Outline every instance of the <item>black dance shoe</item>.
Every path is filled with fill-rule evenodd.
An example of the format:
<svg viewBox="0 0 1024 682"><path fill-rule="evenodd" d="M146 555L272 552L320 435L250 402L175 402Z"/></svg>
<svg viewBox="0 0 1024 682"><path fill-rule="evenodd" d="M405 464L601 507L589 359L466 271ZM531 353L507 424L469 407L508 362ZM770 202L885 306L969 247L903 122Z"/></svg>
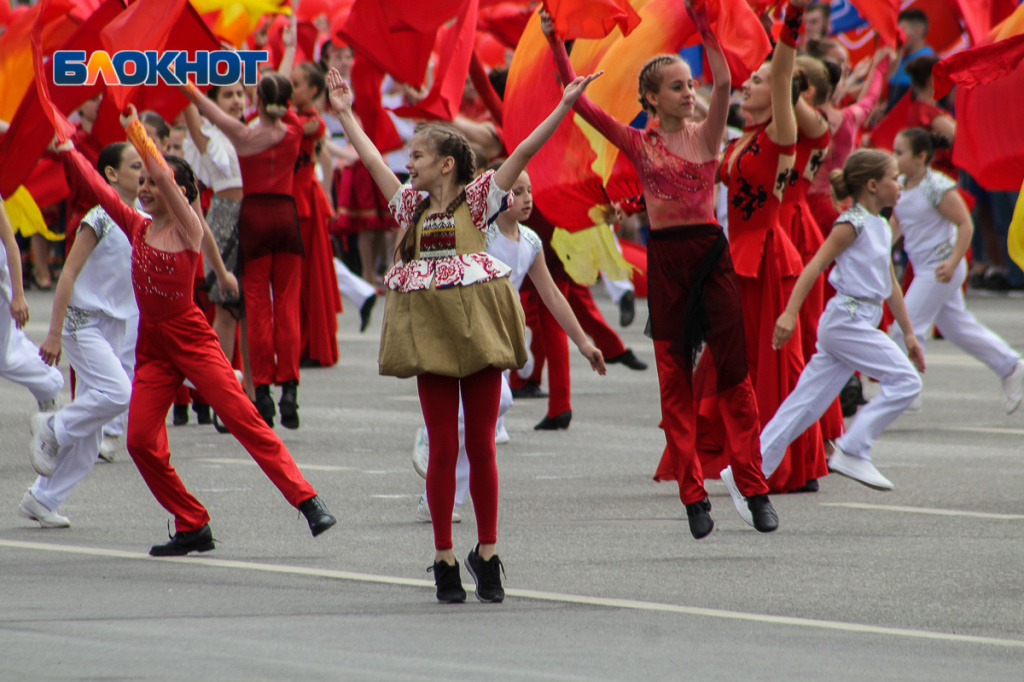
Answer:
<svg viewBox="0 0 1024 682"><path fill-rule="evenodd" d="M860 378L854 373L841 390L840 395L839 394L842 415L845 419L854 416L861 405L868 404L863 395L863 389Z"/></svg>
<svg viewBox="0 0 1024 682"><path fill-rule="evenodd" d="M769 499L767 494L747 496L747 505L751 513L754 527L757 531L764 533L772 532L777 529L779 524L778 517Z"/></svg>
<svg viewBox="0 0 1024 682"><path fill-rule="evenodd" d="M319 496L315 496L306 500L298 505L298 509L306 518L312 534L315 537L324 532L336 524L337 520L329 511Z"/></svg>
<svg viewBox="0 0 1024 682"><path fill-rule="evenodd" d="M810 479L802 486L797 488L792 492L797 493L817 493L820 487L818 479Z"/></svg>
<svg viewBox="0 0 1024 682"><path fill-rule="evenodd" d="M622 364L633 370L640 371L648 369L648 365L635 356L632 350L627 348L624 352L612 358L605 358L606 364Z"/></svg>
<svg viewBox="0 0 1024 682"><path fill-rule="evenodd" d="M360 333L365 332L370 323L372 310L376 302L377 298L376 293L367 298L366 300L360 308Z"/></svg>
<svg viewBox="0 0 1024 682"><path fill-rule="evenodd" d="M215 548L211 527L207 524L201 528L194 531L180 531L170 536L169 542L152 546L149 552L151 556L182 556L192 552L206 552Z"/></svg>
<svg viewBox="0 0 1024 682"><path fill-rule="evenodd" d="M172 426L180 426L185 425L189 422L188 411L188 404L182 405L174 404L172 410Z"/></svg>
<svg viewBox="0 0 1024 682"><path fill-rule="evenodd" d="M708 498L705 498L695 503L685 505L690 529L691 533L695 539L702 539L711 533L714 527L714 523L709 513L711 510L711 504Z"/></svg>
<svg viewBox="0 0 1024 682"><path fill-rule="evenodd" d="M538 384L531 382L527 382L525 385L517 389L512 389L512 394L514 399L548 398L548 394L543 391Z"/></svg>
<svg viewBox="0 0 1024 682"><path fill-rule="evenodd" d="M503 566L497 555L493 555L489 560L484 561L478 552L479 544L468 555L466 561L466 567L476 583L475 593L479 601L487 603L499 603L503 601L505 594L502 586L501 575L504 571Z"/></svg>
<svg viewBox="0 0 1024 682"><path fill-rule="evenodd" d="M297 395L298 381L287 381L282 384L282 396L279 404L281 419L281 425L289 429L298 429L300 424L298 412Z"/></svg>
<svg viewBox="0 0 1024 682"><path fill-rule="evenodd" d="M467 595L462 585L460 571L458 562L453 566L442 561L434 563L427 571L434 572L437 600L442 603L464 603Z"/></svg>
<svg viewBox="0 0 1024 682"><path fill-rule="evenodd" d="M221 434L226 434L230 433L228 427L223 424L220 420L215 412L213 412L212 417L213 425L216 431Z"/></svg>
<svg viewBox="0 0 1024 682"><path fill-rule="evenodd" d="M567 430L571 421L572 413L570 409L552 418L546 415L534 428L536 430Z"/></svg>
<svg viewBox="0 0 1024 682"><path fill-rule="evenodd" d="M620 318L619 316L620 327L627 327L634 321L635 315L635 294L631 291L626 291L620 299L619 304Z"/></svg>
<svg viewBox="0 0 1024 682"><path fill-rule="evenodd" d="M208 404L193 402L192 408L196 415L197 424L206 425L212 424L211 410Z"/></svg>
<svg viewBox="0 0 1024 682"><path fill-rule="evenodd" d="M259 385L255 387L255 399L254 403L257 410L268 426L273 428L276 411L270 392L270 385Z"/></svg>

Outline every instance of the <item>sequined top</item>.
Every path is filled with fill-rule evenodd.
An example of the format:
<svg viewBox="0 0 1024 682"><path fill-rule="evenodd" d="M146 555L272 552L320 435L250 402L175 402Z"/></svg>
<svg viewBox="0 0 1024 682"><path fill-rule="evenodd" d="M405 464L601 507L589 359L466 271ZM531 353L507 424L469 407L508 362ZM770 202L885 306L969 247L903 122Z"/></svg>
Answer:
<svg viewBox="0 0 1024 682"><path fill-rule="evenodd" d="M190 249L174 252L164 251L146 243L145 237L152 222L152 218L144 217L122 201L114 189L107 184L76 149L62 155L66 170L82 183L90 185L102 207L128 238L132 246L132 278L135 295L142 321L166 318L175 315L194 306L193 287L199 260L199 252Z"/></svg>
<svg viewBox="0 0 1024 682"><path fill-rule="evenodd" d="M631 160L636 168L644 194L652 229L688 224L716 223L713 201L713 190L719 142L713 129L707 120L700 123L686 123L680 131L667 132L657 129L643 131L621 124L583 95L574 104L575 111ZM564 47L560 46L554 52L556 66L563 82L571 82L575 76Z"/></svg>

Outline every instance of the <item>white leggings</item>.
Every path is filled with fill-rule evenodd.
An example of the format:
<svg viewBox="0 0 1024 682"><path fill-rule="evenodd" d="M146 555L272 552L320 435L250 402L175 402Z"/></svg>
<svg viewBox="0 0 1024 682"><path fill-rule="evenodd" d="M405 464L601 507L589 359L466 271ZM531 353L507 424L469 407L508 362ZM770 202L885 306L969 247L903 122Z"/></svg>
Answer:
<svg viewBox="0 0 1024 682"><path fill-rule="evenodd" d="M123 359L126 339L131 338L130 358L134 359L134 334L128 335L129 323L137 330L137 323L96 316L73 333L65 333L62 338L64 352L76 372L76 395L75 400L55 413L53 425L60 447L54 472L50 477L39 476L31 489L33 496L49 509L56 510L74 488L91 470L96 462L105 424L127 412L131 394L132 365L126 366Z"/></svg>
<svg viewBox="0 0 1024 682"><path fill-rule="evenodd" d="M796 386L761 432L762 468L767 479L778 466L789 444L820 418L855 371L878 380L881 386L881 392L859 411L847 431L835 443L844 453L871 461L871 447L879 435L920 393L922 384L917 372L907 357L891 338L877 328L883 311L880 305L853 301L838 292L828 303L819 321L817 351L805 367Z"/></svg>
<svg viewBox="0 0 1024 682"><path fill-rule="evenodd" d="M906 306L916 336L923 350L926 343L928 329L934 323L946 339L986 365L1002 380L1010 373L1021 356L1008 346L1005 341L979 322L966 308L961 286L966 278L966 263L961 261L949 283L937 282L933 267L926 267L919 271L915 265L914 279L905 297ZM897 324L893 326L892 337L902 350L906 352L903 335Z"/></svg>

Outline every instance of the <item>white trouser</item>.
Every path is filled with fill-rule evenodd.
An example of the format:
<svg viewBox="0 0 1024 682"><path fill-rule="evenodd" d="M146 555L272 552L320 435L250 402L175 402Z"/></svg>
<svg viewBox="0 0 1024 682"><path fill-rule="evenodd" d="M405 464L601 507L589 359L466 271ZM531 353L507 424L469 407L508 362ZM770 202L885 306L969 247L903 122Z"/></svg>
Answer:
<svg viewBox="0 0 1024 682"><path fill-rule="evenodd" d="M464 503L469 491L469 479L470 467L465 445L465 421L460 398L459 420L458 424L459 432L459 442L460 446L456 470L456 491L454 509L460 508ZM508 380L510 370L505 370L502 374L501 394L496 431L500 430L503 424L504 415L513 404L513 399ZM426 499L426 491L423 498Z"/></svg>
<svg viewBox="0 0 1024 682"><path fill-rule="evenodd" d="M338 287L341 294L353 301L360 310L367 299L376 293L375 288L370 284L350 271L344 263L344 262L337 258L333 259L335 269Z"/></svg>
<svg viewBox="0 0 1024 682"><path fill-rule="evenodd" d="M796 386L761 432L762 468L766 478L773 473L781 461L789 444L820 418L855 371L878 380L881 386L881 392L858 411L848 430L835 442L846 454L870 460L873 443L885 427L898 417L920 392L922 384L917 372L907 357L891 338L877 328L882 314L882 306L856 301L838 293L829 302L819 320L817 351L805 367Z"/></svg>
<svg viewBox="0 0 1024 682"><path fill-rule="evenodd" d="M122 365L121 352L127 334L125 321L96 316L75 332L63 334L63 350L76 370L77 386L75 400L61 409L54 415L53 426L60 447L53 476L38 478L31 489L33 495L48 508L54 511L66 499L75 485L85 477L96 463L104 425L114 418L127 411L131 394L130 371Z"/></svg>
<svg viewBox="0 0 1024 682"><path fill-rule="evenodd" d="M119 356L122 365L131 381L134 375L135 354L138 332L138 315L126 322L125 336ZM106 424L102 431L103 435L118 438L125 434L128 415L127 410Z"/></svg>
<svg viewBox="0 0 1024 682"><path fill-rule="evenodd" d="M17 326L10 313L9 304L0 295L0 376L23 386L29 390L37 401L51 400L57 397L64 385L63 375L59 370L46 364L39 356L39 350Z"/></svg>
<svg viewBox="0 0 1024 682"><path fill-rule="evenodd" d="M630 280L612 280L606 277L602 277L606 290L613 303L617 305L625 293L634 291L634 286Z"/></svg>
<svg viewBox="0 0 1024 682"><path fill-rule="evenodd" d="M1005 341L979 322L966 308L961 286L966 278L967 264L962 260L949 283L941 283L936 280L933 267L926 267L919 271L915 266L914 279L905 297L906 305L914 332L923 350L925 346L930 326L934 323L942 333L943 337L986 365L1002 380L1010 373L1021 356L1008 346ZM891 334L896 343L906 352L902 330L894 324Z"/></svg>

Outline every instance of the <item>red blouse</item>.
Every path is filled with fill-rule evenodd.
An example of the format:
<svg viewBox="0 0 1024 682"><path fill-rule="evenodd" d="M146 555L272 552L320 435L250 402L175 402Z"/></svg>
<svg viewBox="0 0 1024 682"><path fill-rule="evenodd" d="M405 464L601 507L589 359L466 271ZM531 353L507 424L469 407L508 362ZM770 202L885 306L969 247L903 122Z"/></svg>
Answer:
<svg viewBox="0 0 1024 682"><path fill-rule="evenodd" d="M276 144L256 154L238 157L243 183L243 194L267 193L291 194L304 128L295 113L290 110L280 120L288 127L285 136Z"/></svg>
<svg viewBox="0 0 1024 682"><path fill-rule="evenodd" d="M802 260L788 236L779 227L779 209L784 191L794 169L795 144L783 146L775 143L767 135L767 123L750 130L727 147L721 170L721 181L729 188L728 217L730 249L736 272L740 276L758 278L766 240L770 236L774 241L775 251L779 258L781 276L798 275L802 269ZM743 144L736 154L739 143Z"/></svg>
<svg viewBox="0 0 1024 682"><path fill-rule="evenodd" d="M324 121L316 111L297 112L297 117L302 127L310 120L317 120L318 124L316 131L302 137L294 174L293 193L300 218L309 218L313 213L313 202L318 201L317 190L322 195L323 191L316 177L316 144L324 135L326 128ZM330 208L325 195L322 200L327 209L327 214L330 214Z"/></svg>

